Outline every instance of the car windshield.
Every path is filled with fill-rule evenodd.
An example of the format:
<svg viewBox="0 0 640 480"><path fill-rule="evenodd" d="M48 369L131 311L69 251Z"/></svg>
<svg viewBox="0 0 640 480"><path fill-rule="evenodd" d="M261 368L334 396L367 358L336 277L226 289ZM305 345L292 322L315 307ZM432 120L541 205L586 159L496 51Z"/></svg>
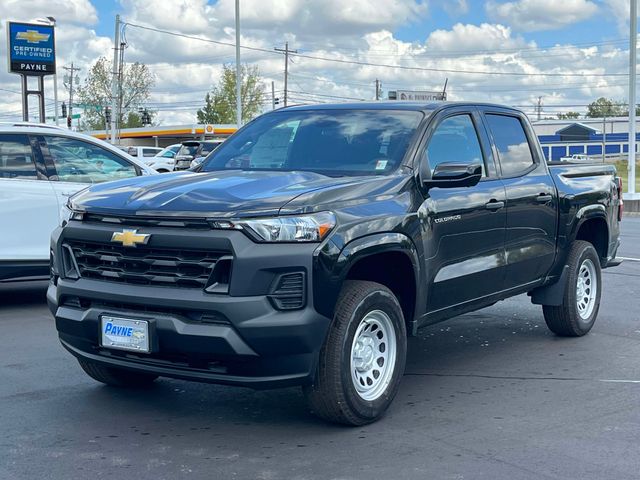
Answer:
<svg viewBox="0 0 640 480"><path fill-rule="evenodd" d="M158 157L173 158L176 154L176 153L180 148L180 146L170 146L165 148L156 154L155 156Z"/></svg>
<svg viewBox="0 0 640 480"><path fill-rule="evenodd" d="M282 111L263 115L223 143L207 157L200 171L212 171L230 169L255 170L306 170L335 176L348 175L372 175L389 173L399 166L416 132L423 115L417 111L355 109L351 110L305 110Z"/></svg>

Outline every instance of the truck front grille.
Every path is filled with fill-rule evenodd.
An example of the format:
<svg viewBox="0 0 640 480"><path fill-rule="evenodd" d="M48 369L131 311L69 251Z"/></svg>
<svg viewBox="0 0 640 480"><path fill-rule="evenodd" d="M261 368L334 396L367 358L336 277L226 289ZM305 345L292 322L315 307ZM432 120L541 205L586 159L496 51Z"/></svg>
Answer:
<svg viewBox="0 0 640 480"><path fill-rule="evenodd" d="M80 277L140 285L168 286L183 288L206 288L213 268L220 257L229 253L223 252L183 249L155 248L140 246L135 248L81 241L66 241L64 252L72 252Z"/></svg>

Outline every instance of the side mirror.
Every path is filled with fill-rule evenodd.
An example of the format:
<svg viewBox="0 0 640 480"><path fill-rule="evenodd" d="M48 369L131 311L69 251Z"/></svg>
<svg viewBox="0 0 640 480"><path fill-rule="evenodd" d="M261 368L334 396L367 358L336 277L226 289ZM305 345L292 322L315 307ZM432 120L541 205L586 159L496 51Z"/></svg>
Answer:
<svg viewBox="0 0 640 480"><path fill-rule="evenodd" d="M482 177L482 166L480 163L476 164L460 164L453 162L445 162L437 165L434 170L430 178L424 179L423 183L428 187L438 187L442 188L461 187L468 187L476 185Z"/></svg>

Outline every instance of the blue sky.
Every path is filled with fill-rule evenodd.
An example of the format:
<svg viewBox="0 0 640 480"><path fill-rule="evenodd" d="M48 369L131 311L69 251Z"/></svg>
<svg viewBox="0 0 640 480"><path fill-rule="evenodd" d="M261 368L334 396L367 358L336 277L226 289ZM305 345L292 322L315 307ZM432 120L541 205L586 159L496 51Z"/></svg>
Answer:
<svg viewBox="0 0 640 480"><path fill-rule="evenodd" d="M449 99L489 101L521 106L530 113L541 96L545 115L586 110L586 104L601 96L624 101L627 95L626 77L620 77L628 71L628 0L349 0L241 0L242 44L255 50L243 50L243 61L259 67L266 91L265 108L270 107L271 81L275 84L276 96L283 96L283 57L272 51L286 42L313 58L293 57L290 66L290 98L298 103L353 99L372 100L376 78L382 82L383 93L391 89L438 90L447 78ZM81 68L81 81L101 56L112 57L115 13L119 13L124 20L164 31L154 32L130 26L126 27L126 61L146 63L156 80L147 104L157 110L160 123L192 123L205 94L218 80L224 63L234 61L234 0L38 0L22 1L6 0L0 3L0 18L31 21L36 10L40 16L52 15L59 21L56 37L60 65L72 63ZM19 87L16 77L0 71L0 88L10 91L0 101L0 109L9 112L20 112L20 95L10 93ZM173 36L170 32L185 34L190 38ZM5 55L4 45L0 42L0 55Z"/></svg>

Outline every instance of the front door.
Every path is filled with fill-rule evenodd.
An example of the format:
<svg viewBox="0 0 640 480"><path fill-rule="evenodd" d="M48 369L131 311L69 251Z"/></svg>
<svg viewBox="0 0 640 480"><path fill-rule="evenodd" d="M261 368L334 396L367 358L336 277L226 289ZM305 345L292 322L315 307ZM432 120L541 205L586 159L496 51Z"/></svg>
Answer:
<svg viewBox="0 0 640 480"><path fill-rule="evenodd" d="M505 225L505 191L502 182L497 176L489 142L479 116L475 110L465 111L458 110L444 115L439 119L428 140L422 161L426 161L431 172L439 163L448 162L483 165L483 178L477 185L470 187L441 188L433 187L427 191L427 198L420 208L419 215L422 220L426 262L428 270L428 312L432 314L446 310L464 309L465 304L502 290L505 259L504 245Z"/></svg>

